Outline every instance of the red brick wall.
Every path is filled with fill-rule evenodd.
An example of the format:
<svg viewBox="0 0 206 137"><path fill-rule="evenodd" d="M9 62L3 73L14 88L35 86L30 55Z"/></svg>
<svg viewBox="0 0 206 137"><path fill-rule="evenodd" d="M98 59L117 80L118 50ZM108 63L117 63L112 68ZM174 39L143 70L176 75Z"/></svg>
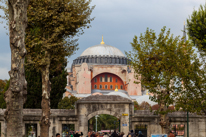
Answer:
<svg viewBox="0 0 206 137"><path fill-rule="evenodd" d="M115 86L118 86L118 90L119 88L120 90L122 85L122 90L125 90L125 86L122 80L116 75L109 73L104 73L100 74L94 77L91 82L92 89L95 89L95 84L97 87L96 89L100 89L100 85L102 85L102 89L101 90L115 90ZM108 82L105 82L105 75L107 75ZM100 78L101 76L103 81L101 82L100 83ZM110 77L112 77L112 82L110 82ZM107 85L107 89L105 89L105 85ZM95 83L95 77L97 81ZM112 84L112 89L110 87ZM117 83L116 81L117 78Z"/></svg>

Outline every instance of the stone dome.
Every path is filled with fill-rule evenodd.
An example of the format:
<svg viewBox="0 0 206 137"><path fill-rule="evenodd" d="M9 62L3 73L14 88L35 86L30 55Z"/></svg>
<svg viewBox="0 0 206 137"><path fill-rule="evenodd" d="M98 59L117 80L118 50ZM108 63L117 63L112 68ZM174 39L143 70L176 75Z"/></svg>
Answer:
<svg viewBox="0 0 206 137"><path fill-rule="evenodd" d="M87 48L79 57L74 60L73 61L72 65L79 65L83 63L96 64L112 64L112 65L116 64L121 65L127 65L129 61L125 56L118 48L108 45L105 44L102 36L102 42L100 44Z"/></svg>
<svg viewBox="0 0 206 137"><path fill-rule="evenodd" d="M100 45L96 45L88 48L79 56L96 56L94 55L99 56L108 56L106 55L111 56L116 56L125 57L125 55L117 48L109 45L103 44L98 44Z"/></svg>

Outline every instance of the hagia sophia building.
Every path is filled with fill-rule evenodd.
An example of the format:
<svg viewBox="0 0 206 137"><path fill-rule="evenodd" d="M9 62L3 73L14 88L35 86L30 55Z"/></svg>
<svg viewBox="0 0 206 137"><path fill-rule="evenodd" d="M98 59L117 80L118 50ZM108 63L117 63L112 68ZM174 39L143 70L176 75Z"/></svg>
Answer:
<svg viewBox="0 0 206 137"><path fill-rule="evenodd" d="M135 85L134 81L139 81L134 78L134 70L128 66L128 60L122 52L116 47L105 44L102 36L102 42L99 44L88 48L77 58L73 61L72 66L68 70L67 82L66 91L63 96L64 97L76 96L78 98L83 98L92 95L119 95L130 99L134 101L136 100L140 103L146 101L151 104L157 104L150 101L148 95L149 94L145 95L145 91L143 91L141 87L141 83Z"/></svg>

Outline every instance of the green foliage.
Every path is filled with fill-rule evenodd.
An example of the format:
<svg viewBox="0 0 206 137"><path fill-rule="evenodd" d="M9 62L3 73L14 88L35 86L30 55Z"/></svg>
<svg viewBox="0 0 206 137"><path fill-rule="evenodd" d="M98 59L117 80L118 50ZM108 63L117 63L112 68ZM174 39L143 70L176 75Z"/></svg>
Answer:
<svg viewBox="0 0 206 137"><path fill-rule="evenodd" d="M187 62L182 62L179 66L186 69L179 69L178 72L183 79L184 90L183 91L182 96L179 97L176 107L177 109L181 109L185 111L195 112L199 114L205 114L206 116L206 87L205 89L206 77L205 78L206 71L205 67L206 63L205 59L206 47L206 30L205 32L206 24L206 4L204 5L200 5L199 9L198 10L194 10L192 14L187 21L187 26L189 37L192 41L194 45L198 48L198 52L200 55L198 58L194 56L193 62L189 64L185 63Z"/></svg>
<svg viewBox="0 0 206 137"><path fill-rule="evenodd" d="M134 110L139 110L139 105L137 101L134 101Z"/></svg>
<svg viewBox="0 0 206 137"><path fill-rule="evenodd" d="M75 107L75 102L79 99L74 96L69 97L71 98L66 97L61 100L58 105L58 109L74 109Z"/></svg>
<svg viewBox="0 0 206 137"><path fill-rule="evenodd" d="M187 18L187 28L189 36L189 37L197 48L201 51L206 52L206 30L205 32L206 24L206 4L204 5L200 5L199 9L198 10L194 10L192 14L189 18L188 20Z"/></svg>
<svg viewBox="0 0 206 137"><path fill-rule="evenodd" d="M25 105L24 103L24 108L41 108L42 92L42 84L41 73L36 70L32 65L26 65L25 68L25 74L27 82L27 99ZM66 91L65 89L67 81L66 76L67 76L66 65L66 58L65 61L57 66L57 67L51 64L50 71L51 88L50 97L50 106L52 109L56 109L58 108L58 104L61 100L64 92Z"/></svg>
<svg viewBox="0 0 206 137"><path fill-rule="evenodd" d="M63 63L60 64L56 67L52 65L54 63L51 63L50 72L51 89L50 96L50 100L51 108L53 109L57 109L58 107L58 103L62 100L63 94L63 93L67 91L66 90L65 88L67 84L67 76L68 74L66 68L67 64L67 60L65 58L65 62L64 60Z"/></svg>
<svg viewBox="0 0 206 137"><path fill-rule="evenodd" d="M7 82L6 80L6 84L4 88L4 91L7 91L9 87L10 83L10 78Z"/></svg>
<svg viewBox="0 0 206 137"><path fill-rule="evenodd" d="M163 28L158 36L156 36L155 31L147 29L144 35L140 34L139 42L137 36L134 37L132 45L133 51L128 53L126 53L128 58L131 60L131 65L135 72L135 78L141 80L141 83L144 88L149 90L149 92L155 95L149 98L153 101L157 102L165 109L159 109L158 113L165 114L171 110L165 108L174 103L175 103L176 97L179 96L183 88L181 83L182 79L177 72L177 68L180 67L179 69L184 69L178 65L182 62L185 62L186 64L190 64L192 59L190 55L195 51L192 49L192 45L187 42L184 42L184 38L174 37L170 34L170 30L166 31L166 27Z"/></svg>
<svg viewBox="0 0 206 137"><path fill-rule="evenodd" d="M27 81L27 99L25 105L24 103L24 108L41 108L42 92L42 84L41 73L36 71L36 69L32 66L34 65L25 65L25 77Z"/></svg>
<svg viewBox="0 0 206 137"><path fill-rule="evenodd" d="M206 67L205 58L206 57L202 56L202 59L201 56L198 58L196 57L194 58L192 63L188 64L185 62L181 62L179 65L180 68L185 68L183 69L178 69L178 72L179 74L182 78L184 89L181 94L182 95L177 97L177 101L176 108L178 109L182 109L185 111L194 112L200 114L205 114L206 116L206 86L205 88L206 80Z"/></svg>
<svg viewBox="0 0 206 137"><path fill-rule="evenodd" d="M28 61L27 64L33 64L36 69L40 70L44 67L51 64L52 61L54 66L56 66L65 58L61 57L68 57L72 55L77 49L77 40L73 40L72 38L77 35L83 34L83 28L88 27L88 24L94 19L90 19L90 15L94 7L90 7L90 1L80 0L72 1L74 0L63 0L65 1L54 0L50 1L46 0L31 0L29 4L27 13L28 17L28 26L26 30L26 45L28 53L27 57Z"/></svg>
<svg viewBox="0 0 206 137"><path fill-rule="evenodd" d="M100 114L102 115L98 115L97 122L97 131L104 130L110 130L116 128L116 129L119 128L119 119L118 119L115 117L110 115L104 114ZM89 127L91 131L96 131L96 121L95 117L92 117L89 121L89 125L93 125Z"/></svg>
<svg viewBox="0 0 206 137"><path fill-rule="evenodd" d="M10 80L5 80L6 83L4 87L3 91L0 91L0 108L5 109L6 107L6 103L4 99L4 95L5 93L8 89L10 84Z"/></svg>
<svg viewBox="0 0 206 137"><path fill-rule="evenodd" d="M0 92L2 92L3 91L5 86L7 82L7 80L4 80L0 79Z"/></svg>

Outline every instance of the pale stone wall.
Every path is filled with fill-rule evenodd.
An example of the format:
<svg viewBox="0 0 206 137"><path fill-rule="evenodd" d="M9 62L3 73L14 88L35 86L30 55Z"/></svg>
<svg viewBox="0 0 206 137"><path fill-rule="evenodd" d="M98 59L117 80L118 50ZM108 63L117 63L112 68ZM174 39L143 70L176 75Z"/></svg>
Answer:
<svg viewBox="0 0 206 137"><path fill-rule="evenodd" d="M75 124L75 130L79 130L84 133L84 137L87 135L88 127L88 120L96 115L103 114L107 114L112 115L120 119L121 123L121 131L127 134L130 129L135 130L135 126L140 124L147 125L147 137L151 137L151 134L161 134L161 128L159 124L159 116L152 113L153 112L143 110L133 111L133 105L130 101L122 99L121 97L117 98L111 97L107 100L105 98L101 98L97 97L91 98L87 98L87 100L82 99L82 100L76 103L76 110L51 109L51 125L49 131L49 136L55 136L56 133L60 133L62 136L62 124ZM195 115L190 113L189 116L189 137L206 137L206 116ZM24 125L30 123L37 124L37 135L40 136L40 127L39 123L41 115L41 109L24 109L23 114L24 115L23 119ZM185 125L185 130L184 128L185 133L184 137L188 136L187 135L187 123L186 112L175 112L167 114L170 118L171 126L175 124L181 124ZM6 125L3 115L6 109L0 109L1 136L1 137L5 137ZM128 116L122 116L122 112L128 114ZM122 124L127 124L131 126L122 126ZM25 135L25 127L23 127L23 131Z"/></svg>
<svg viewBox="0 0 206 137"><path fill-rule="evenodd" d="M127 91L129 95L142 95L141 88L141 83L137 84L134 83L135 81L140 82L140 81L141 80L136 80L134 76L135 74L134 75L134 71L135 70L131 69L131 73L128 73L127 76L127 83L128 87L127 85ZM140 77L138 78L140 79Z"/></svg>
<svg viewBox="0 0 206 137"><path fill-rule="evenodd" d="M101 65L95 64L81 63L83 64L74 65L72 69L74 71L71 73L69 73L69 84L70 85L66 87L70 90L72 90L69 86L73 86L73 91L77 91L78 93L89 94L91 93L91 80L96 76L103 73L110 73L116 75L120 78L121 78L124 84L125 84L126 90L127 91L129 95L142 95L141 88L141 83L137 84L136 84L133 82L137 80L134 77L134 72L132 68L130 73L127 70L127 65L122 65L124 64L118 65L119 64L111 65L106 65L108 64Z"/></svg>
<svg viewBox="0 0 206 137"><path fill-rule="evenodd" d="M83 63L81 66L81 69L78 71L77 76L77 86L76 84L77 88L77 92L81 94L87 94L91 93L91 72L88 67L87 63Z"/></svg>

